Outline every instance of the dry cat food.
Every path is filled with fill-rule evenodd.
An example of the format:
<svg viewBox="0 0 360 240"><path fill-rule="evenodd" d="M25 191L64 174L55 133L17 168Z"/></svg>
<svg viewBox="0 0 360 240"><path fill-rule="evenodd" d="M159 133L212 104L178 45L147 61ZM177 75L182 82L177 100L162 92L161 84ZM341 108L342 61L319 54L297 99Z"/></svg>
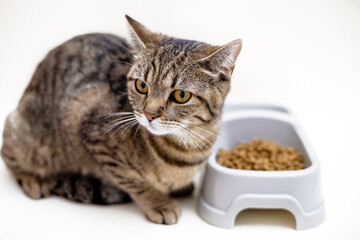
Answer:
<svg viewBox="0 0 360 240"><path fill-rule="evenodd" d="M303 169L304 167L302 156L299 152L297 152L291 147L287 147L279 145L271 141L262 139L254 139L249 143L240 143L231 150L220 149L217 154L217 162L221 165L226 167L235 169L256 170L270 171L277 170L296 170Z"/></svg>

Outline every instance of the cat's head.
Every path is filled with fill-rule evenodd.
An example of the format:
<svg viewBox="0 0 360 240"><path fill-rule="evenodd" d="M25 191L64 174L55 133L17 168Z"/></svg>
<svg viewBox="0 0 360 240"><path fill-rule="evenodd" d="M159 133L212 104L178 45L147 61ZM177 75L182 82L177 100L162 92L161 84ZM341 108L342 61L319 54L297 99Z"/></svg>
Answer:
<svg viewBox="0 0 360 240"><path fill-rule="evenodd" d="M130 17L126 16L133 38L133 49L134 57L131 68L127 76L129 80L127 84L129 99L139 123L148 129L151 133L159 135L177 133L179 128L191 125L207 127L206 125L218 123L220 118L225 99L230 89L230 79L237 58L241 49L241 40L235 40L223 46L214 46L201 42L174 38L161 34L152 32L141 24Z"/></svg>

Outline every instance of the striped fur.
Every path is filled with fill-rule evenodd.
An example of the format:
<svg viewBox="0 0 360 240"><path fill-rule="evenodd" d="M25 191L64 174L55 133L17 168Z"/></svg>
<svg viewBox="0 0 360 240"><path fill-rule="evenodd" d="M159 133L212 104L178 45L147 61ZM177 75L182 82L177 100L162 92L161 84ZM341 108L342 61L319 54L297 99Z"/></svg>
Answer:
<svg viewBox="0 0 360 240"><path fill-rule="evenodd" d="M135 201L151 221L156 223L171 224L176 223L180 216L180 208L170 196L190 195L193 189L192 180L206 160L217 137L223 104L230 87L231 70L240 50L241 42L237 41L221 47L212 46L201 42L178 39L153 33L131 18L127 17L134 40L131 46L124 40L111 34L89 34L76 37L53 49L38 66L16 109L7 118L4 130L1 156L27 196L36 199L48 196L52 194L63 196L71 200L88 203L107 204ZM159 128L167 129L168 134L160 135L153 134L141 123L146 120L144 112L156 112L156 123ZM169 96L175 89L181 89L191 92L193 96L187 104L179 104L171 101ZM135 88L135 80L145 81L151 90L148 94L140 94Z"/></svg>

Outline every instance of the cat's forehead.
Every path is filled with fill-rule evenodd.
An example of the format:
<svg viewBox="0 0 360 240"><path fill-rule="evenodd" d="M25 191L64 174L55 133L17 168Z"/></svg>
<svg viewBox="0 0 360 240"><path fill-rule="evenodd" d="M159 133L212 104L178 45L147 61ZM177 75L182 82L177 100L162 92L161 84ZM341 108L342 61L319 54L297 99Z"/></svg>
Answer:
<svg viewBox="0 0 360 240"><path fill-rule="evenodd" d="M194 65L194 61L189 57L187 52L179 48L175 48L170 46L164 46L156 49L152 49L147 51L143 53L142 68L143 80L151 84L161 85L165 87L174 87L184 76L190 72L190 67Z"/></svg>
<svg viewBox="0 0 360 240"><path fill-rule="evenodd" d="M167 45L163 46L159 46L155 48L149 49L144 50L143 56L147 59L146 60L152 64L158 64L163 66L172 65L176 66L180 65L184 62L188 61L189 59L187 52L183 49L172 45Z"/></svg>

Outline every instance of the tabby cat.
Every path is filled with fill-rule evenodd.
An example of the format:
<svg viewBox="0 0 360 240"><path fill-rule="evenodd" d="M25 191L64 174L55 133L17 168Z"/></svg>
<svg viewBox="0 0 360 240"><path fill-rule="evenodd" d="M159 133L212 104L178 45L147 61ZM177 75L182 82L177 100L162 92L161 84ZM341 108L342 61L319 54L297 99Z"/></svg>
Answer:
<svg viewBox="0 0 360 240"><path fill-rule="evenodd" d="M141 208L150 221L161 224L175 224L180 216L180 208L171 197L191 194L193 187L192 180L194 176L204 164L218 135L223 104L230 88L230 79L236 59L241 49L241 40L236 40L223 46L213 46L205 43L175 38L152 32L135 20L126 16L134 42L130 46L124 39L108 34L89 34L76 37L53 49L38 66L15 111L6 118L1 155L6 164L27 196L33 199L47 197L52 194L63 196L71 200L88 203L107 204L126 202L132 200Z"/></svg>

